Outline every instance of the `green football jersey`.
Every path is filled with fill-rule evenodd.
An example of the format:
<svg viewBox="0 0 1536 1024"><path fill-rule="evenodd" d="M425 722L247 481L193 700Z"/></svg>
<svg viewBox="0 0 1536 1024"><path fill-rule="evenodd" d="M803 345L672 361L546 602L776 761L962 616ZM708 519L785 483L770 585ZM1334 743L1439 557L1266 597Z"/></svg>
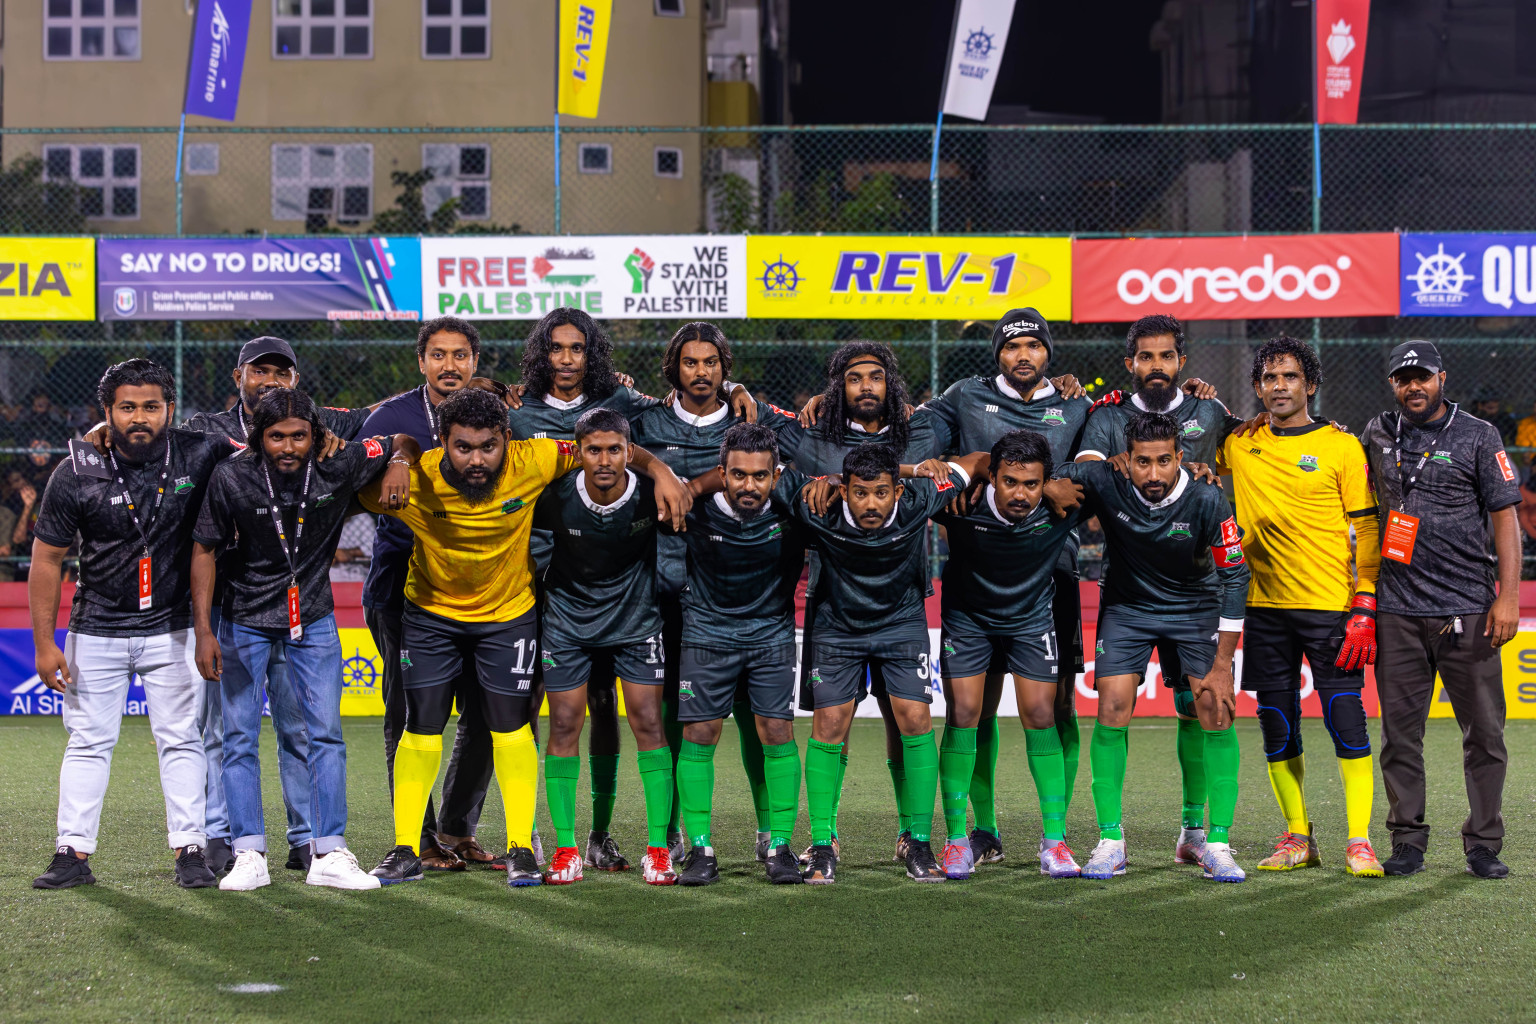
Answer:
<svg viewBox="0 0 1536 1024"><path fill-rule="evenodd" d="M1014 635L1048 629L1053 625L1054 570L1082 517L1080 509L1061 519L1043 502L1020 522L1011 522L998 511L991 485L964 516L942 511L933 514L934 521L945 527L950 555L944 566L941 599L944 616L960 612L988 634Z"/></svg>
<svg viewBox="0 0 1536 1024"><path fill-rule="evenodd" d="M1025 429L1044 435L1057 465L1069 462L1077 453L1092 402L1086 397L1067 400L1046 380L1027 402L999 374L989 377L979 376L960 380L918 410L931 416L938 446L942 454L960 455L989 450L1004 434L1017 429Z"/></svg>
<svg viewBox="0 0 1536 1024"><path fill-rule="evenodd" d="M677 539L686 549L686 587L682 593L682 642L688 645L712 648L741 649L794 643L795 636L795 594L804 561L806 530L792 515L793 500L809 478L785 469L763 510L751 518L740 519L720 492L695 503L687 516L687 531Z"/></svg>
<svg viewBox="0 0 1536 1024"><path fill-rule="evenodd" d="M797 421L794 428L780 434L781 456L785 462L791 462L798 471L812 477L841 473L843 461L848 451L861 444L884 442L889 432L870 434L846 424L840 432L830 431L830 424L821 423L808 430L799 429ZM909 420L908 444L900 459L903 463L916 464L940 454L931 417L917 409Z"/></svg>
<svg viewBox="0 0 1536 1024"><path fill-rule="evenodd" d="M798 520L810 528L814 546L820 557L820 575L816 585L814 629L820 643L822 631L858 635L896 627L910 630L914 640L927 638L923 604L930 587L926 542L929 517L944 507L956 494L955 485L921 478L904 480L905 489L886 524L873 531L856 526L842 500L834 500L825 515L815 516L798 493L791 505Z"/></svg>
<svg viewBox="0 0 1536 1024"><path fill-rule="evenodd" d="M1220 400L1205 400L1185 395L1179 390L1174 404L1164 411L1180 423L1179 446L1186 460L1205 464L1214 467L1225 438L1243 420L1231 414ZM1079 454L1095 454L1106 459L1126 451L1124 436L1125 427L1133 414L1144 409L1138 396L1130 395L1118 404L1095 404L1087 422Z"/></svg>
<svg viewBox="0 0 1536 1024"><path fill-rule="evenodd" d="M1128 480L1106 462L1072 463L1059 468L1058 474L1082 483L1088 512L1097 516L1106 538L1108 565L1102 601L1163 619L1182 620L1202 618L1218 613L1222 619L1243 619L1250 574L1240 544L1241 533L1223 490L1214 485L1197 482L1183 469L1170 495L1155 504L1147 502Z"/></svg>
<svg viewBox="0 0 1536 1024"><path fill-rule="evenodd" d="M533 525L551 533L553 546L545 578L542 626L547 646L617 646L641 641L660 633L661 623L656 598L655 567L657 512L651 478L629 471L626 494L611 506L595 506L584 487L584 470L563 475L538 498Z"/></svg>

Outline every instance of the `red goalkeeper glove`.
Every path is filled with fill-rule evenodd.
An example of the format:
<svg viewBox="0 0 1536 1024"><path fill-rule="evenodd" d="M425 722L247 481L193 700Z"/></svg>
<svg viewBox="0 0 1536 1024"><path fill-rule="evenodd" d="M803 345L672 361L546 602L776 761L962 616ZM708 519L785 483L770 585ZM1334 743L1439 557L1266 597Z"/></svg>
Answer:
<svg viewBox="0 0 1536 1024"><path fill-rule="evenodd" d="M1350 616L1345 625L1344 640L1335 664L1347 671L1354 671L1374 662L1377 650L1375 613L1377 604L1374 596L1366 594L1355 594L1350 610Z"/></svg>

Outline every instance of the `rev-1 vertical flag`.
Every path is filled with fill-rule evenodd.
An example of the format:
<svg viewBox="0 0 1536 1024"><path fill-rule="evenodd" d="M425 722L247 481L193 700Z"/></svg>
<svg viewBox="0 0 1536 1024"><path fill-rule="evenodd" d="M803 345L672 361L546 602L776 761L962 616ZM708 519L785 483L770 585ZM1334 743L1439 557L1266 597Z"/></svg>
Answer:
<svg viewBox="0 0 1536 1024"><path fill-rule="evenodd" d="M959 0L952 34L941 107L941 113L981 121L986 118L1010 26L1015 0Z"/></svg>
<svg viewBox="0 0 1536 1024"><path fill-rule="evenodd" d="M612 22L612 0L559 0L559 47L557 113L590 118L597 118L604 74L607 48Z"/></svg>
<svg viewBox="0 0 1536 1024"><path fill-rule="evenodd" d="M1370 5L1369 0L1316 0L1315 20L1316 122L1324 124L1353 124L1357 122L1359 95L1365 54Z"/></svg>
<svg viewBox="0 0 1536 1024"><path fill-rule="evenodd" d="M183 113L204 116L226 121L235 121L244 59L249 32L252 0L199 0L194 20L190 50Z"/></svg>

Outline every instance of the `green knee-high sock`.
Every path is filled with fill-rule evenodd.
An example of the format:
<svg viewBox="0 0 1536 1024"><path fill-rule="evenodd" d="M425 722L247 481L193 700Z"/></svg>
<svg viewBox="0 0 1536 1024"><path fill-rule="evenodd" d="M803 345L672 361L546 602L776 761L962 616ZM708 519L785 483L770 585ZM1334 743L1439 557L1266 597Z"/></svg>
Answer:
<svg viewBox="0 0 1536 1024"><path fill-rule="evenodd" d="M791 839L799 808L801 768L797 745L792 743L762 745L765 786L769 808L770 849L788 843Z"/></svg>
<svg viewBox="0 0 1536 1024"><path fill-rule="evenodd" d="M1224 730L1204 730L1204 768L1209 787L1210 819L1209 842L1228 843L1228 832L1233 822L1238 793L1239 757L1239 744L1234 722Z"/></svg>
<svg viewBox="0 0 1536 1024"><path fill-rule="evenodd" d="M683 741L682 737L683 725L677 718L679 701L663 699L663 728L674 773L675 780L677 766ZM680 795L675 789L671 801L667 826L668 834L673 834L681 831L681 802Z"/></svg>
<svg viewBox="0 0 1536 1024"><path fill-rule="evenodd" d="M1041 729L1025 729L1028 766L1036 787L1041 812L1044 839L1054 841L1063 840L1066 814L1065 779L1062 748L1059 732L1054 727Z"/></svg>
<svg viewBox="0 0 1536 1024"><path fill-rule="evenodd" d="M1179 719L1177 729L1177 752L1182 774L1183 809L1182 814L1182 826L1187 829L1199 829L1204 827L1205 807L1207 800L1207 759L1205 749L1205 736L1198 719Z"/></svg>
<svg viewBox="0 0 1536 1024"><path fill-rule="evenodd" d="M999 729L996 715L981 718L975 731L975 748L974 763L969 783L969 801L974 812L976 827L997 835L998 831L996 816L995 795L995 784L999 742ZM946 741L951 730L946 728L945 736Z"/></svg>
<svg viewBox="0 0 1536 1024"><path fill-rule="evenodd" d="M849 754L846 740L839 751L836 779L836 789L834 794L831 815L831 834L834 839L838 836L838 815L843 787L849 761Z"/></svg>
<svg viewBox="0 0 1536 1024"><path fill-rule="evenodd" d="M934 735L931 731L919 736L902 736L907 811L910 831L915 842L926 842L930 841L939 770L939 754Z"/></svg>
<svg viewBox="0 0 1536 1024"><path fill-rule="evenodd" d="M683 817L690 843L696 847L711 847L711 817L713 790L715 780L714 757L717 746L697 744L684 739L676 769L676 784Z"/></svg>
<svg viewBox="0 0 1536 1024"><path fill-rule="evenodd" d="M588 756L592 807L592 821L591 830L595 832L606 832L610 829L616 798L619 755L615 754L601 754Z"/></svg>
<svg viewBox="0 0 1536 1024"><path fill-rule="evenodd" d="M972 783L981 758L978 746L979 730L946 726L939 753L940 783L941 800L948 840L964 839L966 835L966 812L969 795L968 788ZM992 721L995 728L995 717Z"/></svg>
<svg viewBox="0 0 1536 1024"><path fill-rule="evenodd" d="M1123 839L1122 818L1122 797L1128 750L1127 741L1128 729L1124 727L1110 727L1096 722L1090 745L1090 758L1092 773L1092 792L1101 839Z"/></svg>
<svg viewBox="0 0 1536 1024"><path fill-rule="evenodd" d="M653 750L637 752L637 761L645 800L648 838L648 846L664 848L667 844L668 823L674 796L675 779L670 749L664 746Z"/></svg>
<svg viewBox="0 0 1536 1024"><path fill-rule="evenodd" d="M765 778L764 747L757 730L755 717L749 702L738 702L733 707L733 715L739 732L741 761L748 780L757 821L757 832L771 831L770 812L770 801Z"/></svg>
<svg viewBox="0 0 1536 1024"><path fill-rule="evenodd" d="M833 837L832 819L837 793L837 784L840 779L838 757L843 745L827 743L813 739L808 742L804 769L812 845L829 845Z"/></svg>
<svg viewBox="0 0 1536 1024"><path fill-rule="evenodd" d="M555 828L557 848L575 847L575 800L580 767L579 757L560 757L550 754L545 757L545 777L546 797L550 815Z"/></svg>
<svg viewBox="0 0 1536 1024"><path fill-rule="evenodd" d="M893 759L888 758L886 762L893 786L896 802L899 821L899 832L911 831L911 817L906 798L906 773L904 763L898 763Z"/></svg>
<svg viewBox="0 0 1536 1024"><path fill-rule="evenodd" d="M1062 746L1065 801L1064 811L1069 810L1075 791L1075 781L1079 770L1081 741L1080 721L1074 710L1070 718L1057 717L1056 728Z"/></svg>

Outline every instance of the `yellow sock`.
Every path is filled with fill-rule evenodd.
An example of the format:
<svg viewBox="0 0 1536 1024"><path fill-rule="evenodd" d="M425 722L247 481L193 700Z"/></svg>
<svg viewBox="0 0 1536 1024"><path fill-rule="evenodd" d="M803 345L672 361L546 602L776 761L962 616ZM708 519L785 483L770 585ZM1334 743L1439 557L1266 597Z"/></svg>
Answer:
<svg viewBox="0 0 1536 1024"><path fill-rule="evenodd" d="M525 725L514 732L491 732L494 769L503 800L509 847L531 848L531 835L537 791L538 755L530 725Z"/></svg>
<svg viewBox="0 0 1536 1024"><path fill-rule="evenodd" d="M419 843L426 806L436 781L441 761L442 735L420 735L406 731L402 734L394 759L394 816L397 845L407 846L419 855Z"/></svg>
<svg viewBox="0 0 1536 1024"><path fill-rule="evenodd" d="M1365 757L1339 760L1339 769L1344 788L1349 839L1364 839L1368 837L1368 829L1372 813L1374 790L1373 759L1368 753Z"/></svg>
<svg viewBox="0 0 1536 1024"><path fill-rule="evenodd" d="M1286 821L1288 832L1299 835L1310 835L1310 824L1304 794L1304 754L1287 760L1268 763L1269 776L1275 796Z"/></svg>

